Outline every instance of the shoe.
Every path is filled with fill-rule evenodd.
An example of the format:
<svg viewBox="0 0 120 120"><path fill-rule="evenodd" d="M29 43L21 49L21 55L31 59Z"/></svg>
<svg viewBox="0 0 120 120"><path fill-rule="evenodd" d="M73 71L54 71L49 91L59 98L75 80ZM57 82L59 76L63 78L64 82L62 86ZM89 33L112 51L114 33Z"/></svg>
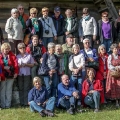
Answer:
<svg viewBox="0 0 120 120"><path fill-rule="evenodd" d="M48 110L45 110L43 111L46 116L50 117L54 117L54 113L52 111Z"/></svg>
<svg viewBox="0 0 120 120"><path fill-rule="evenodd" d="M40 117L45 117L46 116L44 112L42 110L39 114L42 116Z"/></svg>
<svg viewBox="0 0 120 120"><path fill-rule="evenodd" d="M99 109L95 109L94 112L95 113L99 112Z"/></svg>
<svg viewBox="0 0 120 120"><path fill-rule="evenodd" d="M81 109L76 109L77 114L78 113L82 113L87 112L87 110Z"/></svg>
<svg viewBox="0 0 120 120"><path fill-rule="evenodd" d="M119 108L120 106L119 104L116 104L116 108Z"/></svg>
<svg viewBox="0 0 120 120"><path fill-rule="evenodd" d="M74 114L74 110L71 106L71 108L67 110L67 114L68 113L72 115Z"/></svg>

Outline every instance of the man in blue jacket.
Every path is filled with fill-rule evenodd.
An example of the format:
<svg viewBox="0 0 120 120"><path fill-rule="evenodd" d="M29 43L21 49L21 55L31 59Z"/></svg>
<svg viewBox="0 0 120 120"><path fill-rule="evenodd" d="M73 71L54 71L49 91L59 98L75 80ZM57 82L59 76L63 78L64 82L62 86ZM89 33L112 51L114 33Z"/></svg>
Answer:
<svg viewBox="0 0 120 120"><path fill-rule="evenodd" d="M58 107L61 107L67 109L67 112L70 114L74 114L75 106L76 108L75 104L77 99L79 99L79 93L71 83L70 85L70 81L68 75L66 75L64 74L61 78L62 82L58 84Z"/></svg>

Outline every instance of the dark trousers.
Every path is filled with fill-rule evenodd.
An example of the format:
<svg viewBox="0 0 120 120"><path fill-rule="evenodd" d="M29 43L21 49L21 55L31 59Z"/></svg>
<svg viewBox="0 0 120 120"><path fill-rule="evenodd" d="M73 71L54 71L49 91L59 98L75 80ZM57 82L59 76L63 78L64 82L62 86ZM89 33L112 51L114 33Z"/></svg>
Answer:
<svg viewBox="0 0 120 120"><path fill-rule="evenodd" d="M28 105L28 93L30 89L31 84L30 86L31 76L30 75L26 76L22 75L24 76L18 76L18 86L19 90L20 104L23 105Z"/></svg>

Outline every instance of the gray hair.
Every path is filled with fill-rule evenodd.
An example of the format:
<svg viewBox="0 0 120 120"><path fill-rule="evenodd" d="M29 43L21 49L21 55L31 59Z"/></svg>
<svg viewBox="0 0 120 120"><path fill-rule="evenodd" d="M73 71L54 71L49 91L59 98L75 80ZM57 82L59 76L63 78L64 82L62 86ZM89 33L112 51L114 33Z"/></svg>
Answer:
<svg viewBox="0 0 120 120"><path fill-rule="evenodd" d="M114 43L110 46L111 51L112 49L112 52L114 48L118 48L118 44Z"/></svg>
<svg viewBox="0 0 120 120"><path fill-rule="evenodd" d="M48 43L48 49L55 47L55 44L53 42L49 42L51 43Z"/></svg>
<svg viewBox="0 0 120 120"><path fill-rule="evenodd" d="M79 44L74 44L72 47L72 52L74 52L74 48L78 47L80 50L80 48Z"/></svg>
<svg viewBox="0 0 120 120"><path fill-rule="evenodd" d="M18 9L14 8L11 10L11 14L14 13L18 12Z"/></svg>
<svg viewBox="0 0 120 120"><path fill-rule="evenodd" d="M18 49L22 47L25 47L25 44L23 43L19 43L17 46Z"/></svg>
<svg viewBox="0 0 120 120"><path fill-rule="evenodd" d="M106 49L105 45L104 44L100 44L102 45L99 45L98 50L99 55L100 53L100 48L105 48Z"/></svg>
<svg viewBox="0 0 120 120"><path fill-rule="evenodd" d="M90 43L90 39L89 38L85 38L83 41L83 45L86 41L89 41Z"/></svg>

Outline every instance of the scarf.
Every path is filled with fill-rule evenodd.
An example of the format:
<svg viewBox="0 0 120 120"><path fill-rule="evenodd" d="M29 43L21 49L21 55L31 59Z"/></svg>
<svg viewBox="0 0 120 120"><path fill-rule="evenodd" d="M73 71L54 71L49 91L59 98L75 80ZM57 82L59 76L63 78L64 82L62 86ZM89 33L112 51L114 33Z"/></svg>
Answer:
<svg viewBox="0 0 120 120"><path fill-rule="evenodd" d="M23 18L24 17L20 15L18 19L20 20L23 27L24 30L26 27L25 22Z"/></svg>
<svg viewBox="0 0 120 120"><path fill-rule="evenodd" d="M32 18L31 21L32 21L33 29L32 33L35 34L37 32L39 32L39 28L38 19L36 18Z"/></svg>
<svg viewBox="0 0 120 120"><path fill-rule="evenodd" d="M88 16L84 16L83 18L86 22L87 21L91 18L90 15L86 15Z"/></svg>

